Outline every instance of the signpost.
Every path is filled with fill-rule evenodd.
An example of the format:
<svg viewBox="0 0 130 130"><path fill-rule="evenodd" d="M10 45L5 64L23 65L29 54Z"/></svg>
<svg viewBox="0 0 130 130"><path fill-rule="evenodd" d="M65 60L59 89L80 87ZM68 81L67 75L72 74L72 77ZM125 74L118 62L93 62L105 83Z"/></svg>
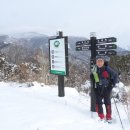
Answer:
<svg viewBox="0 0 130 130"><path fill-rule="evenodd" d="M69 74L68 69L68 37L63 37L63 36L62 32L59 32L58 36L55 38L49 40L49 55L50 59L49 57L50 61L50 73L53 74L58 75L58 95L59 97L63 97L65 95L64 88L64 76L68 76L68 72Z"/></svg>
<svg viewBox="0 0 130 130"><path fill-rule="evenodd" d="M118 40L114 37L100 39L96 39L95 33L94 35L92 32L92 37L91 35L90 40L84 41L80 41L76 42L76 51L84 51L91 50L91 56L90 65L90 69L92 69L95 64L96 56L101 56L112 55L116 55L117 53L114 49L118 48L117 47L117 45L115 44L109 44L107 43L112 43L117 41ZM95 87L95 83L94 79L91 78L91 111L94 112L95 112L95 96L93 88Z"/></svg>

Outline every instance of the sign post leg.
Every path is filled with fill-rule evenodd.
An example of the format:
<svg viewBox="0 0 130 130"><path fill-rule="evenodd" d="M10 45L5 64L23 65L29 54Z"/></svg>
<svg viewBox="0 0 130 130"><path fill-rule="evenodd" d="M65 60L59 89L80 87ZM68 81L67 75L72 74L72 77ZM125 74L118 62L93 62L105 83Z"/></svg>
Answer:
<svg viewBox="0 0 130 130"><path fill-rule="evenodd" d="M64 76L60 75L58 75L58 96L60 97L64 97L65 96L64 85ZM59 38L63 37L63 33L64 32L60 31L59 30L57 38Z"/></svg>
<svg viewBox="0 0 130 130"><path fill-rule="evenodd" d="M93 65L95 65L96 53L96 36L92 34L90 35L92 35L90 39L91 43L91 57L90 66L91 64L92 66L91 61L93 61ZM92 112L93 112L97 111L95 110L96 106L96 100L94 91L95 83L94 79L91 78L91 108L90 108ZM90 68L91 70L91 65Z"/></svg>
<svg viewBox="0 0 130 130"><path fill-rule="evenodd" d="M96 109L95 111L96 105L95 107L96 104L95 99L95 95L94 91L93 86L95 86L95 84L93 80L91 80L91 110L92 112L96 112Z"/></svg>
<svg viewBox="0 0 130 130"><path fill-rule="evenodd" d="M64 76L59 75L58 78L58 96L60 97L64 97L65 96L64 87Z"/></svg>

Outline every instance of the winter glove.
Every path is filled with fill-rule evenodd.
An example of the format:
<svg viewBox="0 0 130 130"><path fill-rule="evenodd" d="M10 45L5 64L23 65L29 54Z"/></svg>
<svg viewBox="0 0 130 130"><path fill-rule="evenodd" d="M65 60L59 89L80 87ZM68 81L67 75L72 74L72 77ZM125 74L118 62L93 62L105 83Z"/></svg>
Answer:
<svg viewBox="0 0 130 130"><path fill-rule="evenodd" d="M113 84L110 86L113 88L116 86Z"/></svg>
<svg viewBox="0 0 130 130"><path fill-rule="evenodd" d="M114 86L116 89L118 87L118 83L117 82Z"/></svg>
<svg viewBox="0 0 130 130"><path fill-rule="evenodd" d="M112 84L111 87L113 88L117 88L118 87L118 83L114 84Z"/></svg>

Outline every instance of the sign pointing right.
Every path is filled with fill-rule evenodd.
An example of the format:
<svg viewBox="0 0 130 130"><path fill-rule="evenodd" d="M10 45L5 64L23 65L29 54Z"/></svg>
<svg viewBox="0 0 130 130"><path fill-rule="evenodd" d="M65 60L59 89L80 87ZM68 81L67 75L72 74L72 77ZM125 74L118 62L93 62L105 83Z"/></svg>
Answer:
<svg viewBox="0 0 130 130"><path fill-rule="evenodd" d="M116 51L112 50L108 50L107 53L107 55L116 55L118 53Z"/></svg>
<svg viewBox="0 0 130 130"><path fill-rule="evenodd" d="M112 50L98 50L97 49L96 54L99 56L112 55L116 55L118 53L116 51Z"/></svg>
<svg viewBox="0 0 130 130"><path fill-rule="evenodd" d="M109 38L97 39L97 44L108 43L116 42L118 40L114 37L111 37Z"/></svg>
<svg viewBox="0 0 130 130"><path fill-rule="evenodd" d="M104 45L97 44L96 47L97 50L101 50L110 49L117 49L117 45L115 44L102 44Z"/></svg>

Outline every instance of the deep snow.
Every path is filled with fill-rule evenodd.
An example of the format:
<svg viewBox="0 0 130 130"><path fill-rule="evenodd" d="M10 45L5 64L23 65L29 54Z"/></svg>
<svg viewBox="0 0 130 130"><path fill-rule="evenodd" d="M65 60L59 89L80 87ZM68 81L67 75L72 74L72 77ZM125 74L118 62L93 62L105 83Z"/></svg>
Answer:
<svg viewBox="0 0 130 130"><path fill-rule="evenodd" d="M29 87L25 84L0 82L0 130L122 130L122 129L116 109L114 104L112 104L114 122L112 123L114 124L110 124L98 121L98 118L96 113L91 113L90 110L90 100L89 96L83 94L79 94L74 88L65 88L65 92L66 96L61 98L57 96L58 93L57 86L48 86L44 85L44 87L41 87L41 85L35 82L33 87ZM130 123L126 114L124 110L124 106L120 103L117 103L118 106L125 130L129 130L130 128Z"/></svg>

